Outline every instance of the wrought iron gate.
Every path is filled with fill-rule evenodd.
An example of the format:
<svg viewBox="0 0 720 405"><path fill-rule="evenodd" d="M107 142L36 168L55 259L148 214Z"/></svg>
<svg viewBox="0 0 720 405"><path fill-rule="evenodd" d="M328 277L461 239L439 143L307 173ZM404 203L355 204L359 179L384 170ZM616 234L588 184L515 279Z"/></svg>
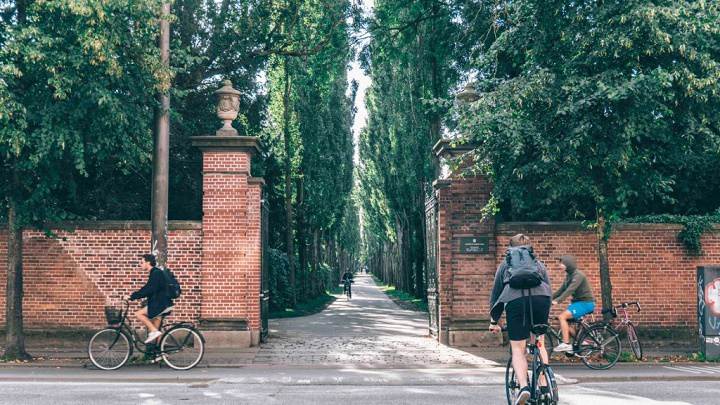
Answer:
<svg viewBox="0 0 720 405"><path fill-rule="evenodd" d="M427 282L427 296L429 316L429 331L432 336L438 337L438 329L439 305L437 274L438 250L438 237L437 202L436 197L432 196L426 199L425 211L426 229L426 253L425 278Z"/></svg>
<svg viewBox="0 0 720 405"><path fill-rule="evenodd" d="M261 342L266 342L268 337L269 327L268 329L269 306L270 295L269 284L269 270L267 252L269 246L268 242L269 234L269 209L266 197L261 200L261 241L262 245L261 264L260 301L261 328L260 335Z"/></svg>

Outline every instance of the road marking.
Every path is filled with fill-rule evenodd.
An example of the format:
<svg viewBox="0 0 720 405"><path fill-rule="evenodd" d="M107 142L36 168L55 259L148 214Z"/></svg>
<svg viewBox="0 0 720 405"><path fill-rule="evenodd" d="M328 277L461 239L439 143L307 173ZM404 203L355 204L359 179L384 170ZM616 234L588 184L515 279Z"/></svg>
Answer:
<svg viewBox="0 0 720 405"><path fill-rule="evenodd" d="M602 405L648 405L652 404L673 405L692 405L686 402L676 401L660 401L640 396L625 394L605 390L576 386L567 386L560 393L560 403L567 405L583 405L587 404Z"/></svg>
<svg viewBox="0 0 720 405"><path fill-rule="evenodd" d="M672 367L664 366L664 368L675 371L682 371L691 373L696 374L701 374L699 371L688 369L683 368L685 367L676 366Z"/></svg>
<svg viewBox="0 0 720 405"><path fill-rule="evenodd" d="M704 373L716 374L717 370L711 367L707 367L689 366L685 366L688 368L694 369Z"/></svg>
<svg viewBox="0 0 720 405"><path fill-rule="evenodd" d="M720 367L716 367L710 366L706 367L696 366L663 366L665 369L695 374L716 374L720 373Z"/></svg>

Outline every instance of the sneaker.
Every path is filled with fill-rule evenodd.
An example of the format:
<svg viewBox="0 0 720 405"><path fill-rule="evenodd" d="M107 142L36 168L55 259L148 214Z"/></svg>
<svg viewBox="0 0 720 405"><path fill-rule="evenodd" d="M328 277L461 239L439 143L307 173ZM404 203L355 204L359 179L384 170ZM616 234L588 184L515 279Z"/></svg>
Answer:
<svg viewBox="0 0 720 405"><path fill-rule="evenodd" d="M527 401L530 397L531 395L529 387L526 386L521 389L517 398L514 404L515 405L525 405Z"/></svg>
<svg viewBox="0 0 720 405"><path fill-rule="evenodd" d="M145 344L149 344L156 340L156 339L162 335L162 332L158 331L152 331L154 332L150 332L146 340L145 339Z"/></svg>
<svg viewBox="0 0 720 405"><path fill-rule="evenodd" d="M570 344L566 343L561 343L553 349L553 352L573 352L573 348Z"/></svg>

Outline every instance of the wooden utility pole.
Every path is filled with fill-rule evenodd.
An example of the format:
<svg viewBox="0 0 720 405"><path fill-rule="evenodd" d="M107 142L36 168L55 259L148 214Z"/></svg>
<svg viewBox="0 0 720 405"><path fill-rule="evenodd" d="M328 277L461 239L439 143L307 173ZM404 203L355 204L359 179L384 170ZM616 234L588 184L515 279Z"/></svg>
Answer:
<svg viewBox="0 0 720 405"><path fill-rule="evenodd" d="M167 258L168 208L169 170L169 112L170 106L169 89L165 87L158 96L159 107L156 111L156 118L153 161L152 206L151 220L152 227L151 249L157 257L158 265L164 268ZM160 22L160 35L159 44L162 64L169 69L170 3L163 3Z"/></svg>

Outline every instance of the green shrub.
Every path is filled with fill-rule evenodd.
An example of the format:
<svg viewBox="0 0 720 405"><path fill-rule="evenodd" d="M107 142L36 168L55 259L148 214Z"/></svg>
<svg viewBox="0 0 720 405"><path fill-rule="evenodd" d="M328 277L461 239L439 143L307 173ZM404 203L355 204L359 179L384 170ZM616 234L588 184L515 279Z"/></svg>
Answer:
<svg viewBox="0 0 720 405"><path fill-rule="evenodd" d="M289 307L292 301L292 289L290 285L290 271L288 258L285 253L277 249L269 248L266 255L268 261L269 271L268 284L270 292L270 306L271 310L280 310Z"/></svg>

